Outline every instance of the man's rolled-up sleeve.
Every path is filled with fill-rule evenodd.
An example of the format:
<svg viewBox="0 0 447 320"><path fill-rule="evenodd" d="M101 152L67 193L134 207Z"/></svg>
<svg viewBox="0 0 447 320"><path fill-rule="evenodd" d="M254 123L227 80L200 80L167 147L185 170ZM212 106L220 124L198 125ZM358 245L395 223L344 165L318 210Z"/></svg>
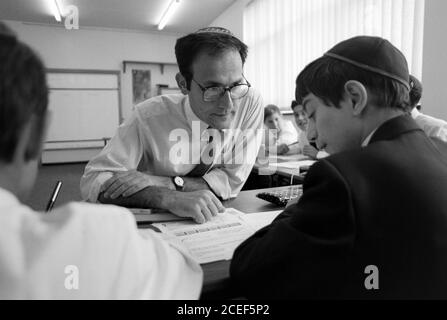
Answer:
<svg viewBox="0 0 447 320"><path fill-rule="evenodd" d="M92 202L96 202L102 185L106 181L111 178L114 172L132 170L136 170L143 154L143 143L140 131L141 129L138 124L138 116L136 112L121 125L119 127L115 135L99 154L90 160L86 167L80 183L81 193L83 199Z"/></svg>

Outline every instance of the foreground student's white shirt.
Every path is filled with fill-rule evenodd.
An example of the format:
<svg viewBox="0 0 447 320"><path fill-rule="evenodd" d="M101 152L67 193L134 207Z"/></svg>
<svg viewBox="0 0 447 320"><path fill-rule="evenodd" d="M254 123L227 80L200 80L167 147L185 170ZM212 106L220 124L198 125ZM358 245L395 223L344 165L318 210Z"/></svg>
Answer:
<svg viewBox="0 0 447 320"><path fill-rule="evenodd" d="M175 244L164 241L159 234L148 230L137 230L134 218L126 209L113 206L104 206L81 203L72 203L56 209L49 214L38 213L19 203L15 196L4 189L0 189L0 299L198 299L201 290L203 274L199 265L195 262ZM76 273L70 266L76 267L78 272L78 289L74 286Z"/></svg>
<svg viewBox="0 0 447 320"><path fill-rule="evenodd" d="M441 119L438 119L427 115L420 112L415 108L411 112L412 117L421 128L423 129L427 136L436 138L440 139L445 142L447 142L447 122Z"/></svg>
<svg viewBox="0 0 447 320"><path fill-rule="evenodd" d="M88 163L81 181L81 193L84 199L96 203L102 184L112 176L114 172L132 170L137 170L153 175L170 177L187 175L200 161L201 152L194 152L188 140L180 149L189 151L186 163L182 161L174 163L176 152L172 153L182 141L178 142L178 134L190 138L194 135L192 123L200 123L201 135L208 126L195 115L189 103L189 97L179 94L174 94L154 97L143 102L136 106L134 112L118 129L115 135L103 150ZM236 197L243 186L255 162L258 151L262 141L262 132L263 118L262 99L259 93L252 88L244 98L234 101L236 112L230 129L241 129L232 135L226 135L224 145L228 146L224 153L225 165L216 165L207 173L203 177L214 193L224 199ZM242 157L246 158L242 164L232 160L239 155L233 155L232 141L238 141L245 146ZM246 142L243 138L248 128L253 133L246 136Z"/></svg>

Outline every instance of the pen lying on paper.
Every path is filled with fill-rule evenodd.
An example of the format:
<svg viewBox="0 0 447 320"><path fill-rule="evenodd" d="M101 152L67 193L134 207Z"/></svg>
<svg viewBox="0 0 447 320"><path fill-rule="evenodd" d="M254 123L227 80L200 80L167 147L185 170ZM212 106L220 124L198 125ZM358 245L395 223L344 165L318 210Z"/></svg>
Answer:
<svg viewBox="0 0 447 320"><path fill-rule="evenodd" d="M51 197L48 202L46 209L46 212L49 212L53 207L59 192L61 187L62 183L61 181L58 181L54 189Z"/></svg>

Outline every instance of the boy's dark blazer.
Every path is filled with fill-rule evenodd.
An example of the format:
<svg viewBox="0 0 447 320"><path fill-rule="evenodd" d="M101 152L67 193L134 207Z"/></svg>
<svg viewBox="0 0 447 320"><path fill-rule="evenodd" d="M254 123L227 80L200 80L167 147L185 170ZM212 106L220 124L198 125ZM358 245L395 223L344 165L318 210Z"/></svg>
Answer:
<svg viewBox="0 0 447 320"><path fill-rule="evenodd" d="M319 161L311 167L304 182L304 193L299 202L289 207L275 219L272 224L260 230L238 247L232 260L230 273L235 287L248 298L441 298L447 298L447 147L445 143L429 139L410 116L399 116L386 122L377 129L367 147L336 154ZM378 289L367 289L373 281L371 270L366 267L372 265L378 268Z"/></svg>

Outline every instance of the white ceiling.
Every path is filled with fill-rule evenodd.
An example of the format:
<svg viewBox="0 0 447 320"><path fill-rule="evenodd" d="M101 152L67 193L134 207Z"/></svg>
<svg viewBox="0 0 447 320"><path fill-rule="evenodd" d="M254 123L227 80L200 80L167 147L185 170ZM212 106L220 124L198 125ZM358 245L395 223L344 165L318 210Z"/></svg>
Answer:
<svg viewBox="0 0 447 320"><path fill-rule="evenodd" d="M90 27L125 29L158 32L157 26L161 17L171 0L57 0L61 7L72 5L77 6L79 11L79 28ZM181 0L179 7L175 14L162 32L185 34L207 26L237 0ZM0 19L43 24L58 24L51 12L48 2L53 0L0 0Z"/></svg>

